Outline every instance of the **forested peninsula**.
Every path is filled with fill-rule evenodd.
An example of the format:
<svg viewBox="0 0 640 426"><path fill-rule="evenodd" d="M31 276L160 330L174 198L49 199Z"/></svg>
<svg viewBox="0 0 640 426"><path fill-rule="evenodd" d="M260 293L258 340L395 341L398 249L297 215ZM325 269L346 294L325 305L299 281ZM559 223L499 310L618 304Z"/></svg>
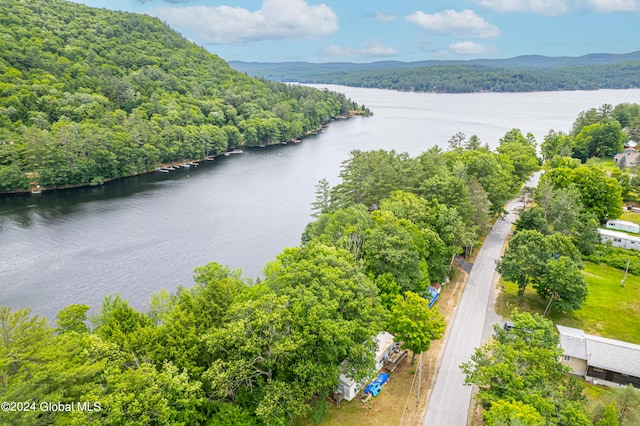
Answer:
<svg viewBox="0 0 640 426"><path fill-rule="evenodd" d="M428 61L410 62L388 61L369 63L339 63L317 64L299 62L295 63L258 63L230 62L233 67L249 74L277 81L294 81L305 83L335 84L358 87L390 89L394 90L445 93L496 92L517 92L575 90L624 89L640 87L640 51L626 54L595 54L578 57L557 58L531 55L507 59L461 61Z"/></svg>
<svg viewBox="0 0 640 426"><path fill-rule="evenodd" d="M24 191L37 184L46 189L89 184L96 185L110 179L134 175L154 170L160 165L206 158L237 147L273 144L298 138L335 117L369 112L340 94L251 78L230 68L226 62L189 41L158 20L149 16L92 8L60 0L0 1L0 173L0 193Z"/></svg>

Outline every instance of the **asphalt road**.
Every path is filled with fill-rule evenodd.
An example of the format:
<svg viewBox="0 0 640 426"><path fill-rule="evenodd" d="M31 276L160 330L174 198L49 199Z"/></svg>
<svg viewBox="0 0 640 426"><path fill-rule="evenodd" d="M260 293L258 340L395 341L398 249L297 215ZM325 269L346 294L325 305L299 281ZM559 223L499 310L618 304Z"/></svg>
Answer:
<svg viewBox="0 0 640 426"><path fill-rule="evenodd" d="M450 329L447 335L445 349L440 362L440 366L428 404L423 425L428 426L466 426L472 397L472 387L463 385L465 377L458 365L469 360L476 347L480 347L485 339L491 335L491 328L499 319L493 310L492 295L498 275L495 271L495 261L499 259L503 245L517 216L517 209L522 207L521 199L517 198L507 204L506 209L509 213L504 220L497 220L481 248L471 271L454 320L448 325ZM536 187L540 176L537 172L526 182L525 186Z"/></svg>

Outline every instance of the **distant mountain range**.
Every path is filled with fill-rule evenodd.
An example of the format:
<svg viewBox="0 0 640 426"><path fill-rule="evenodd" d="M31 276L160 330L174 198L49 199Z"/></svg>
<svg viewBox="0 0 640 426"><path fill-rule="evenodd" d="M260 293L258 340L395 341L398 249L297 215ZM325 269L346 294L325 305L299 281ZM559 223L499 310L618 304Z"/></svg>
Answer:
<svg viewBox="0 0 640 426"><path fill-rule="evenodd" d="M527 55L504 59L442 60L433 60L412 62L386 61L367 63L334 62L328 63L292 62L268 63L230 61L231 67L249 75L276 81L291 81L305 83L329 83L368 87L376 87L403 90L437 91L450 92L499 91L565 90L640 87L640 51L623 54L596 53L577 57L552 57L537 55Z"/></svg>

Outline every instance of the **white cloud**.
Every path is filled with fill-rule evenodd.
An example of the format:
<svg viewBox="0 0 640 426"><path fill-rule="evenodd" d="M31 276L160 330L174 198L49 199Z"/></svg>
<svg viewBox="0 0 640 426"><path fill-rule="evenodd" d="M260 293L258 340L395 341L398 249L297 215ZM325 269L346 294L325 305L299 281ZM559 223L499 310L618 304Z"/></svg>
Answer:
<svg viewBox="0 0 640 426"><path fill-rule="evenodd" d="M488 9L500 12L532 12L537 14L553 16L563 14L569 12L569 5L567 0L476 0L477 3Z"/></svg>
<svg viewBox="0 0 640 426"><path fill-rule="evenodd" d="M449 51L452 53L462 55L472 55L488 53L496 53L497 49L469 41L464 41L449 45Z"/></svg>
<svg viewBox="0 0 640 426"><path fill-rule="evenodd" d="M187 3L191 0L163 0L166 3L175 4L186 3ZM143 3L142 4L152 1L153 0L135 0L139 3Z"/></svg>
<svg viewBox="0 0 640 426"><path fill-rule="evenodd" d="M487 38L492 38L498 36L500 32L499 28L490 24L483 18L479 16L473 11L469 10L465 10L458 12L454 10L446 10L440 13L428 14L418 11L406 18L409 22L416 24L425 32L438 35L454 35L462 37Z"/></svg>
<svg viewBox="0 0 640 426"><path fill-rule="evenodd" d="M191 6L179 8L165 7L159 7L149 10L148 14L159 18L171 25L189 28L206 42L218 44L232 44L269 39L302 38L322 36L337 31L338 27L338 21L337 16L333 10L325 4L315 5L309 5L305 0L264 0L261 9L253 12L246 9L226 6L209 7L205 6Z"/></svg>
<svg viewBox="0 0 640 426"><path fill-rule="evenodd" d="M396 20L396 16L382 13L380 12L376 12L373 18L381 22L391 22Z"/></svg>
<svg viewBox="0 0 640 426"><path fill-rule="evenodd" d="M370 40L365 43L365 47L361 49L356 49L339 45L333 45L324 50L324 55L332 57L357 56L380 57L388 57L395 56L398 52L394 49L374 40Z"/></svg>
<svg viewBox="0 0 640 426"><path fill-rule="evenodd" d="M584 0L576 2L581 4L585 7L599 13L620 12L625 12L640 11L640 1L634 0Z"/></svg>
<svg viewBox="0 0 640 426"><path fill-rule="evenodd" d="M488 9L499 12L530 12L542 15L555 16L564 14L578 10L588 10L601 13L632 11L640 11L640 0L475 0L476 3Z"/></svg>

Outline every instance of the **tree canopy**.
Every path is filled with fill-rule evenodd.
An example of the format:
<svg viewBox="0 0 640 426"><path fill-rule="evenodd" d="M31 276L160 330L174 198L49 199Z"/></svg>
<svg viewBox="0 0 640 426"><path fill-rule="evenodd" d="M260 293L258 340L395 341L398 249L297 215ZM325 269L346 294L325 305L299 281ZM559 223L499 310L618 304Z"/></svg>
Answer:
<svg viewBox="0 0 640 426"><path fill-rule="evenodd" d="M563 354L558 345L559 339L552 322L544 319L540 316L516 311L512 313L514 328L508 332L496 325L494 329L494 338L480 348L477 348L470 361L463 363L461 367L466 376L466 385L477 385L479 389L476 395L476 401L486 410L484 415L489 424L523 424L516 421L526 419L532 422L527 424L591 425L582 401L582 385L574 380L567 382L564 377L567 368L558 359Z"/></svg>
<svg viewBox="0 0 640 426"><path fill-rule="evenodd" d="M0 192L26 190L33 181L46 188L86 184L99 184L106 180L154 170L161 164L202 158L218 154L234 147L277 143L297 138L336 116L367 111L340 94L251 78L230 68L226 62L184 38L157 19L144 15L96 9L61 0L36 0L28 2L8 0L0 3L0 31L5 35L0 46Z"/></svg>

